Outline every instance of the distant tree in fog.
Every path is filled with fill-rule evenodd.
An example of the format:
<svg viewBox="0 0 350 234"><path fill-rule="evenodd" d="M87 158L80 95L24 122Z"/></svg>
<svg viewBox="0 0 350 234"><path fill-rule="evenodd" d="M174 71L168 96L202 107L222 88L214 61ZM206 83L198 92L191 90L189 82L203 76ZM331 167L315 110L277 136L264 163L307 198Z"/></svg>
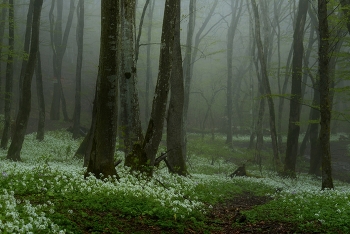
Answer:
<svg viewBox="0 0 350 234"><path fill-rule="evenodd" d="M62 36L62 22L63 4L63 0L57 0L57 6L56 4L56 0L52 0L52 2L49 14L50 26L50 31L51 45L53 53L53 64L54 80L53 95L50 112L50 120L59 120L60 106L61 101L62 103L62 109L65 121L68 121L67 107L63 91L62 82L61 83L62 75L62 67L63 57L65 53L67 47L67 43L72 23L74 12L74 0L70 0L70 9L65 29ZM57 15L55 20L53 10L54 12L55 4L57 8Z"/></svg>

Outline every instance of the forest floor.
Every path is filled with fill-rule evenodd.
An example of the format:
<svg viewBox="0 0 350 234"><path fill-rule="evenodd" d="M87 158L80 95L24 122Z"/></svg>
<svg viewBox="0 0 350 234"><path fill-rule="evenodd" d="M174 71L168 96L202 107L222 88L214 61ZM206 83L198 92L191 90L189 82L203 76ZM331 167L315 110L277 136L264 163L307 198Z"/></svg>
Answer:
<svg viewBox="0 0 350 234"><path fill-rule="evenodd" d="M268 217L265 221L251 222L241 212L253 209L255 207L267 203L274 198L267 196L257 196L248 191L245 191L239 195L232 193L231 197L216 204L207 215L207 219L199 226L187 225L182 232L186 233L212 233L216 234L223 233L294 233L298 231L298 227L293 223L274 221L268 221ZM84 233L92 233L93 231L90 226L90 221L93 223L97 219L101 220L101 223L105 223L107 219L111 219L113 224L117 224L118 228L121 233L178 233L179 230L173 230L167 226L164 227L155 220L143 216L135 217L127 217L118 214L118 211L109 213L92 211L86 209L85 212L90 218L94 217L94 221L83 218L78 220L74 220ZM350 141L331 141L331 150L333 165L333 178L350 183L350 158L349 151L347 147L350 143ZM71 122L56 121L46 120L46 130L66 129L70 126L73 126ZM302 160L300 168L301 172L307 172L309 160L308 154L310 150L306 150L306 155ZM35 132L36 120L32 119L28 126L27 133ZM247 143L240 142L234 145L238 147L246 148ZM114 233L105 228L101 233ZM238 160L233 163L240 166L243 162ZM267 142L266 147L269 147Z"/></svg>

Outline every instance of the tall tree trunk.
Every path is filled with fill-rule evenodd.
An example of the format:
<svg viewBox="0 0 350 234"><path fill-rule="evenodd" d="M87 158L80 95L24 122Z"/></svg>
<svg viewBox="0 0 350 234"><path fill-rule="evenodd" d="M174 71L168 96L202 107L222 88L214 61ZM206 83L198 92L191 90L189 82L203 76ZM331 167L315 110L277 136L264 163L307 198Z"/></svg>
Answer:
<svg viewBox="0 0 350 234"><path fill-rule="evenodd" d="M126 158L125 161L125 165L130 166L132 165L131 154L134 144L142 142L143 137L140 119L140 114L138 96L136 85L136 73L135 50L135 42L134 38L135 34L135 0L127 0L121 2L122 16L122 32L123 34L121 42L121 67L120 86L121 116L122 124L121 128L123 132L124 148Z"/></svg>
<svg viewBox="0 0 350 234"><path fill-rule="evenodd" d="M183 127L183 131L182 129L184 143L183 144L183 149L185 160L187 157L187 122L189 103L189 97L191 84L191 77L193 65L192 63L193 61L193 54L192 49L194 32L196 15L196 0L190 0L189 3L189 21L187 27L187 31L186 46L184 58L183 62L184 82L184 108Z"/></svg>
<svg viewBox="0 0 350 234"><path fill-rule="evenodd" d="M73 124L73 133L72 137L75 139L79 137L80 135L80 129L81 107L81 78L82 62L83 58L84 26L84 0L79 0L77 11L77 15L78 23L76 32L76 36L78 51L77 59L76 72L76 78L75 99L75 104Z"/></svg>
<svg viewBox="0 0 350 234"><path fill-rule="evenodd" d="M31 85L38 53L39 49L39 41L40 23L40 19L43 0L35 0L32 2L33 6L33 12L31 20L32 20L30 51L28 62L23 80L22 89L22 93L20 96L21 99L18 113L16 118L16 122L13 140L12 141L7 154L7 159L15 161L21 161L20 154L24 139L25 133L27 127L29 116L31 109Z"/></svg>
<svg viewBox="0 0 350 234"><path fill-rule="evenodd" d="M276 168L276 170L279 170L278 166L280 165L280 161L277 141L277 137L275 123L275 113L273 100L271 96L271 90L269 82L266 64L266 62L264 58L264 53L262 43L261 41L260 30L259 13L257 5L255 0L251 0L255 17L255 35L258 51L258 57L260 62L262 73L262 81L264 88L264 92L267 97L267 100L269 108L269 118L271 138L272 142L273 156L274 164Z"/></svg>
<svg viewBox="0 0 350 234"><path fill-rule="evenodd" d="M13 68L14 40L14 5L13 0L9 0L9 39L8 43L9 49L7 61L6 72L5 96L5 107L4 105L5 121L4 128L1 140L1 148L6 149L8 144L9 136L10 138L11 118L12 97L13 91L12 93L13 85Z"/></svg>
<svg viewBox="0 0 350 234"><path fill-rule="evenodd" d="M320 123L321 127L320 132L320 140L322 160L322 189L330 189L334 188L333 184L332 173L331 161L330 146L330 128L331 114L330 107L331 109L330 94L330 82L329 65L330 61L329 48L329 41L330 35L328 27L328 23L327 2L329 1L323 0L318 0L318 7L319 29L320 40L319 49L319 63L320 91L320 110L321 118Z"/></svg>
<svg viewBox="0 0 350 234"><path fill-rule="evenodd" d="M67 45L68 38L70 31L72 23L74 12L74 0L70 0L70 9L65 29L62 36L62 18L63 4L63 0L57 0L57 14L56 23L54 17L53 12L56 0L52 0L52 3L49 14L50 26L50 30L51 44L53 51L53 57L54 83L53 97L50 112L50 119L55 120L59 120L60 106L62 100L62 108L65 122L69 120L67 112L65 97L64 98L62 83L61 81L62 77L62 67L63 57L65 53Z"/></svg>
<svg viewBox="0 0 350 234"><path fill-rule="evenodd" d="M93 134L89 162L85 176L87 176L91 173L98 178L112 176L117 174L114 165L114 157L116 141L116 129L117 121L116 117L117 109L117 104L118 82L117 76L118 72L117 59L117 47L120 34L119 33L119 26L117 23L119 1L113 0L105 0L101 2L101 37L100 48L99 69L96 92L96 99L94 103L96 110L96 126Z"/></svg>
<svg viewBox="0 0 350 234"><path fill-rule="evenodd" d="M151 50L151 43L150 45L152 38L152 23L154 8L155 4L155 0L151 0L150 3L151 6L149 7L148 16L147 40L147 50L146 54L147 58L147 66L146 77L145 96L145 122L148 122L150 117L150 106L149 108L150 100L149 102L150 94L150 85L152 81L152 69Z"/></svg>
<svg viewBox="0 0 350 234"><path fill-rule="evenodd" d="M290 107L289 121L287 138L286 159L285 157L284 173L289 176L293 177L297 176L295 174L296 159L298 154L298 143L300 131L300 121L301 97L302 93L301 86L301 81L303 73L303 58L304 50L303 46L304 32L305 25L308 6L308 0L300 0L299 5L298 14L296 20L296 24L294 32L293 41L293 47L292 82L291 92Z"/></svg>
<svg viewBox="0 0 350 234"><path fill-rule="evenodd" d="M174 45L172 70L170 79L171 89L170 101L168 109L167 124L167 145L168 155L167 159L171 168L172 172L183 176L187 175L186 164L183 149L184 151L183 142L184 144L183 133L183 124L184 94L184 89L183 74L182 61L180 39L180 31L181 5L180 0L176 0L176 9L173 10L176 12L176 23L174 35Z"/></svg>
<svg viewBox="0 0 350 234"><path fill-rule="evenodd" d="M321 174L321 166L322 160L320 152L319 131L320 112L319 110L320 100L319 85L319 81L318 79L314 81L313 87L314 91L312 104L313 108L310 109L310 118L309 116L310 126L310 163L309 174L317 175L320 176Z"/></svg>
<svg viewBox="0 0 350 234"><path fill-rule="evenodd" d="M165 4L163 21L160 52L159 70L156 88L152 106L152 110L151 115L144 140L141 145L136 143L133 147L133 151L130 159L134 162L131 169L134 170L146 172L150 175L152 175L157 151L162 137L162 133L166 111L169 88L169 81L172 68L172 61L174 45L174 32L176 20L176 15L174 10L176 5L176 0L166 0Z"/></svg>
<svg viewBox="0 0 350 234"><path fill-rule="evenodd" d="M243 0L239 1L236 1L236 4L231 3L231 9L232 13L231 22L228 30L227 43L227 67L228 71L227 76L227 102L226 106L227 120L227 129L226 144L231 148L233 148L232 143L232 124L233 114L232 110L233 106L233 92L232 88L233 78L233 44L234 38L242 8Z"/></svg>
<svg viewBox="0 0 350 234"><path fill-rule="evenodd" d="M26 23L26 27L24 41L24 47L23 51L25 54L29 54L29 49L30 45L32 24L33 12L33 4L34 0L30 0L27 16ZM22 92L23 79L26 71L27 60L26 59L22 59L22 63L19 81L19 106L22 104L20 103L22 99L20 96Z"/></svg>
<svg viewBox="0 0 350 234"><path fill-rule="evenodd" d="M4 37L5 26L7 11L7 7L4 7L2 8L0 18L0 44L2 44ZM0 61L0 113L2 113L4 107L2 90L3 88L3 84L2 69L2 65ZM3 6L4 6L7 4L7 0L3 0L2 3ZM0 54L2 54L2 48L0 45Z"/></svg>
<svg viewBox="0 0 350 234"><path fill-rule="evenodd" d="M38 128L37 132L36 139L40 141L44 139L45 129L44 131L46 114L45 109L45 103L43 89L42 75L41 60L40 50L38 50L37 61L36 68L35 66L36 84L37 94L39 113L38 124Z"/></svg>

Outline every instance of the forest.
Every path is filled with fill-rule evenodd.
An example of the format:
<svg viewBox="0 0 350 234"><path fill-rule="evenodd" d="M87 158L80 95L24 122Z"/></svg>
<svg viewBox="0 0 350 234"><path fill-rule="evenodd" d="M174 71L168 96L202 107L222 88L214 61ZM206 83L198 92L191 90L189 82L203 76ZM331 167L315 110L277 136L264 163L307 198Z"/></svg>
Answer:
<svg viewBox="0 0 350 234"><path fill-rule="evenodd" d="M0 233L350 233L350 201L350 72L348 65L350 58L350 0L103 0L0 0Z"/></svg>

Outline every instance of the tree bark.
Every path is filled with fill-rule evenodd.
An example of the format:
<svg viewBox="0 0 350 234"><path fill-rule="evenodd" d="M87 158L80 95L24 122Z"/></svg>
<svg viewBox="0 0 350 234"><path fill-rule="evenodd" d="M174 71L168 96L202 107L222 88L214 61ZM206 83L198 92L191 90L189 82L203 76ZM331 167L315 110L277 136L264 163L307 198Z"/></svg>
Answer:
<svg viewBox="0 0 350 234"><path fill-rule="evenodd" d="M13 68L14 40L14 5L13 0L9 0L9 39L8 43L9 51L7 61L6 72L5 97L5 107L4 105L5 121L4 128L1 140L1 148L6 150L10 136L11 124L11 115L12 97L13 91L12 93L13 85Z"/></svg>
<svg viewBox="0 0 350 234"><path fill-rule="evenodd" d="M27 16L26 23L26 27L24 39L24 47L23 51L25 54L29 54L31 35L33 12L33 4L34 0L30 0ZM20 95L22 94L22 89L24 76L25 76L27 61L26 59L22 59L22 63L19 80L19 106L22 104L20 103L22 99Z"/></svg>
<svg viewBox="0 0 350 234"><path fill-rule="evenodd" d="M18 113L16 118L16 122L13 140L12 141L7 154L7 159L15 161L21 161L20 154L24 139L25 133L27 127L29 116L31 109L31 85L38 53L39 49L40 18L43 0L33 0L33 9L32 22L32 28L30 48L30 52L25 74L23 78L22 90L22 94L20 96L21 99Z"/></svg>
<svg viewBox="0 0 350 234"><path fill-rule="evenodd" d="M38 102L39 113L38 124L38 128L36 138L37 140L41 141L44 139L45 129L44 131L46 114L45 109L45 102L43 90L42 73L41 63L41 59L40 50L38 49L37 61L35 69L36 81L36 86Z"/></svg>
<svg viewBox="0 0 350 234"><path fill-rule="evenodd" d="M72 138L76 139L81 136L80 135L80 129L81 107L81 74L82 66L83 54L84 32L84 0L79 0L77 11L78 25L77 24L76 36L78 51L76 69L76 78L75 99L75 107L74 111L73 128L73 133Z"/></svg>
<svg viewBox="0 0 350 234"><path fill-rule="evenodd" d="M329 34L330 36L328 25L327 0L318 0L318 7L319 29L320 40L319 49L319 59L320 97L320 112L321 118L320 123L321 127L320 132L320 140L322 160L322 189L332 189L334 188L332 176L331 158L330 149L330 129L331 113L330 90L329 92L330 85L329 62L330 64L329 45Z"/></svg>
<svg viewBox="0 0 350 234"><path fill-rule="evenodd" d="M176 4L176 0L166 0L165 4L163 21L160 52L159 70L155 94L153 101L151 115L145 136L142 145L136 143L133 147L133 151L131 154L130 160L134 162L130 169L148 173L150 177L153 173L153 168L155 161L157 151L162 137L162 133L166 111L169 88L169 81L172 68L172 60L174 45L174 34L176 19L175 11L174 11Z"/></svg>
<svg viewBox="0 0 350 234"><path fill-rule="evenodd" d="M184 86L183 77L182 58L181 54L180 33L180 25L181 9L180 0L176 0L176 7L174 10L176 13L176 23L174 35L174 45L172 70L170 79L171 89L170 101L168 109L167 124L167 145L168 155L167 159L174 173L184 176L187 175L185 156L183 151L184 149L183 145L184 143L183 124L184 94Z"/></svg>
<svg viewBox="0 0 350 234"><path fill-rule="evenodd" d="M121 68L120 85L121 119L122 124L121 128L123 132L122 136L124 140L125 165L131 166L132 160L129 158L133 149L133 144L142 142L143 137L140 119L140 113L137 88L136 87L136 73L135 50L135 42L134 38L135 34L135 0L126 0L121 2L122 16L122 29L121 52Z"/></svg>
<svg viewBox="0 0 350 234"><path fill-rule="evenodd" d="M301 81L303 73L303 58L304 50L303 46L304 32L305 25L308 6L308 0L300 0L299 5L298 14L296 20L296 24L294 32L293 41L293 51L292 74L292 85L291 90L290 109L288 131L287 138L287 142L286 155L284 169L284 174L292 177L296 177L295 170L296 163L296 159L298 154L298 143L300 131L300 122L301 98L302 93L301 85Z"/></svg>
<svg viewBox="0 0 350 234"><path fill-rule="evenodd" d="M118 83L117 76L118 72L117 59L117 50L119 31L119 26L117 23L119 1L113 0L105 0L101 2L101 38L100 47L99 72L97 81L96 98L94 105L96 105L96 126L93 134L89 162L85 176L88 176L90 173L94 175L98 178L104 178L110 176L117 175L114 165L114 157L116 141L116 129L117 121L116 117L117 109L117 103Z"/></svg>
<svg viewBox="0 0 350 234"><path fill-rule="evenodd" d="M146 54L147 58L147 69L146 74L147 74L146 78L145 95L145 122L148 122L150 117L150 106L149 108L150 100L149 102L150 94L150 85L152 81L152 70L151 51L151 45L150 45L152 38L152 23L154 8L155 4L155 0L151 0L150 3L151 6L149 7L148 18L147 38L147 50Z"/></svg>

